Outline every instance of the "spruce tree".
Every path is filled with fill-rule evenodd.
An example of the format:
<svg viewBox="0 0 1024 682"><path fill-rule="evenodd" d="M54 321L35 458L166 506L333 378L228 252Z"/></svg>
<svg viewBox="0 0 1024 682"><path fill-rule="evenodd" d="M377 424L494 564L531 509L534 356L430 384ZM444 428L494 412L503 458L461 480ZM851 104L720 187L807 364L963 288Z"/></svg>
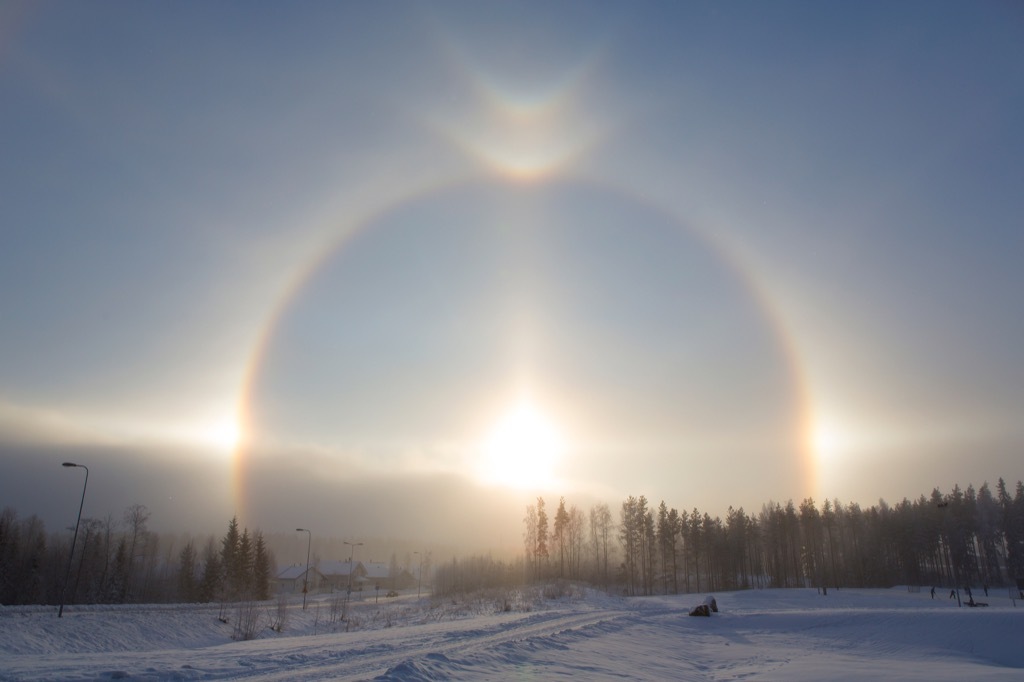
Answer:
<svg viewBox="0 0 1024 682"><path fill-rule="evenodd" d="M107 596L105 600L110 603L123 603L127 590L127 582L130 570L129 566L130 561L128 542L125 536L121 536L116 547L111 578L108 584Z"/></svg>
<svg viewBox="0 0 1024 682"><path fill-rule="evenodd" d="M193 602L197 600L198 596L198 580L196 574L197 555L193 544L190 540L180 552L179 557L180 567L178 581L178 586L181 599L186 602Z"/></svg>
<svg viewBox="0 0 1024 682"><path fill-rule="evenodd" d="M252 569L252 576L253 592L255 599L263 601L270 598L270 585L272 568L271 561L262 533L257 530L254 534L254 545Z"/></svg>
<svg viewBox="0 0 1024 682"><path fill-rule="evenodd" d="M212 537L205 550L203 575L199 590L199 598L201 602L208 603L220 599L223 589L224 574L223 565L220 555L216 552Z"/></svg>
<svg viewBox="0 0 1024 682"><path fill-rule="evenodd" d="M253 587L254 583L253 578L253 546L247 528L243 530L239 542L234 577L235 589L239 599L248 599L252 598Z"/></svg>
<svg viewBox="0 0 1024 682"><path fill-rule="evenodd" d="M17 574L17 563L21 553L20 531L16 511L10 507L5 507L0 517L0 604L14 604L20 583Z"/></svg>
<svg viewBox="0 0 1024 682"><path fill-rule="evenodd" d="M239 531L237 517L232 517L227 533L221 542L222 546L221 551L220 562L223 580L223 586L226 590L228 601L239 599L240 545L241 538Z"/></svg>

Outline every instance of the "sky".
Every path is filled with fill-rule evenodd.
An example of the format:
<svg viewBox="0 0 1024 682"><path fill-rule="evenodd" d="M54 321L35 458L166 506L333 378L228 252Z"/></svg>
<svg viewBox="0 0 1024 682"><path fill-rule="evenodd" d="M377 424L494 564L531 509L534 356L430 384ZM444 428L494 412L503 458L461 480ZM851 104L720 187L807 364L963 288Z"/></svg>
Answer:
<svg viewBox="0 0 1024 682"><path fill-rule="evenodd" d="M552 3L6 3L0 7L0 503L60 528L73 524L85 471L59 467L65 460L90 467L84 516L117 518L130 503L146 504L152 528L209 532L237 514L245 526L279 533L299 526L333 537L383 536L499 548L519 546L526 504L619 505L629 494L722 516L729 505L756 513L768 500L836 499L868 505L962 485L1023 479L1024 257L1024 10L1007 2Z"/></svg>

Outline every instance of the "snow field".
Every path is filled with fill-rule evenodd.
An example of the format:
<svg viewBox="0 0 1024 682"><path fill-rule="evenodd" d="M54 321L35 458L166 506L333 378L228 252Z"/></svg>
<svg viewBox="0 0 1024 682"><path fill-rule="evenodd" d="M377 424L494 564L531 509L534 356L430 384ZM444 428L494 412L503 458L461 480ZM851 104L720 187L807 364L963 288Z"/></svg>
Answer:
<svg viewBox="0 0 1024 682"><path fill-rule="evenodd" d="M757 590L715 594L721 610L710 618L687 617L688 609L703 600L703 594L624 599L588 591L584 597L547 600L534 593L516 603L521 610L502 611L504 600L495 594L454 601L403 597L374 605L372 598L351 604L349 633L343 622L327 623L328 596L317 597L304 612L300 603L291 603L284 633L264 629L257 640L232 641L233 625L218 621L219 607L203 605L93 607L72 606L57 620L54 608L0 607L0 680L174 679L305 680L542 680L569 677L591 680L1024 680L1024 604L999 595L989 596L987 608L957 608L955 601L897 588L890 590L837 590L824 597L813 590ZM277 603L267 602L263 607L274 612Z"/></svg>

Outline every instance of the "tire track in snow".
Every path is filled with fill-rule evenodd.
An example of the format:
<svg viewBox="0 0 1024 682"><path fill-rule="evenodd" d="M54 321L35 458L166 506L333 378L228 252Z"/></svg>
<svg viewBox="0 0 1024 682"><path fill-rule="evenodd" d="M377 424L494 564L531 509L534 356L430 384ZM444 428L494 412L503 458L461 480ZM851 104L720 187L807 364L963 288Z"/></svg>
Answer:
<svg viewBox="0 0 1024 682"><path fill-rule="evenodd" d="M408 638L409 628L402 628L405 636L397 640L395 647L374 647L352 650L334 655L317 656L289 665L282 665L280 659L266 662L268 667L261 669L259 661L249 661L254 667L223 679L296 680L317 680L326 679L342 681L366 680L386 674L396 667L430 657L433 661L470 656L500 645L529 639L550 637L567 631L577 630L630 615L630 611L597 611L586 613L542 615L540 619L532 619L495 627L456 629L441 634L433 633L420 637Z"/></svg>

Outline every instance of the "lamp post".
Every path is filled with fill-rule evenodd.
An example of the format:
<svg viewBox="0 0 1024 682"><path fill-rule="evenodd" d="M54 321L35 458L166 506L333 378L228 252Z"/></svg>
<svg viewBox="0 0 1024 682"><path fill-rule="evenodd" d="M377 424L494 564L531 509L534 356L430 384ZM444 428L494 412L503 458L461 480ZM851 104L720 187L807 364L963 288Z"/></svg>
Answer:
<svg viewBox="0 0 1024 682"><path fill-rule="evenodd" d="M306 610L306 602L308 590L308 575L310 554L311 538L311 531L303 528L297 528L296 532L305 532L308 534L307 547L307 556L306 567L304 577L303 600L303 610Z"/></svg>
<svg viewBox="0 0 1024 682"><path fill-rule="evenodd" d="M422 555L418 551L412 553L415 555L419 555L418 578L417 598L419 601L420 597L422 580Z"/></svg>
<svg viewBox="0 0 1024 682"><path fill-rule="evenodd" d="M364 544L362 542L356 543L351 543L347 541L343 541L343 544L352 547L349 559L349 582L347 598L349 598L352 590L352 574L354 570L354 560L355 548Z"/></svg>
<svg viewBox="0 0 1024 682"><path fill-rule="evenodd" d="M68 564L64 583L61 594L61 599L58 614L58 618L62 617L67 587L70 579L70 573L72 568L73 554L76 543L87 486L89 472L87 466L65 461L61 466L71 468L81 468L85 469L85 478L83 486L83 490L71 548L69 554Z"/></svg>

